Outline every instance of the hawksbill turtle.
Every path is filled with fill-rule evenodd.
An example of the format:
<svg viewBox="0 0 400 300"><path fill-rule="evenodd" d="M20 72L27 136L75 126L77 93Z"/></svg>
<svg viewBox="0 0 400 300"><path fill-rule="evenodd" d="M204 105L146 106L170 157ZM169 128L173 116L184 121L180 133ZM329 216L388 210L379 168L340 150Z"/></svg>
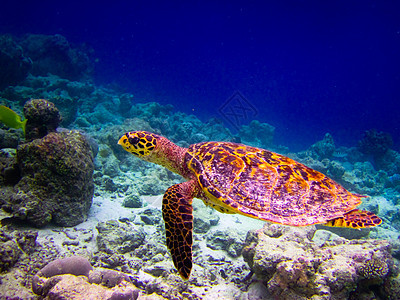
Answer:
<svg viewBox="0 0 400 300"><path fill-rule="evenodd" d="M230 142L204 142L191 145L187 148L180 147L166 138L156 134L144 131L132 131L123 135L118 142L125 150L143 160L159 164L184 177L187 181L169 187L163 196L162 211L166 232L166 242L176 268L183 279L188 280L192 267L192 237L193 225L192 202L193 198L202 199L205 204L223 213L237 213L250 217L284 225L301 226L320 224L328 226L353 228L357 229L378 226L382 220L371 212L356 209L364 196L351 193L333 180L323 174L285 156L263 149Z"/></svg>

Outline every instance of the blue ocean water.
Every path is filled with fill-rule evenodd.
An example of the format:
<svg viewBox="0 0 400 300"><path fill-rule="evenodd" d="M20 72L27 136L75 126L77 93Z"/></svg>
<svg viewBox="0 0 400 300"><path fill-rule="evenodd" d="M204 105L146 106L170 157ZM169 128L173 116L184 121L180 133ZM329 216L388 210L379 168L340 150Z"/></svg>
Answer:
<svg viewBox="0 0 400 300"><path fill-rule="evenodd" d="M355 145L364 130L375 129L391 133L398 150L400 133L398 114L400 107L400 7L399 1L252 1L248 3L233 1L138 1L88 2L26 1L6 1L0 9L0 32L21 35L28 33L61 34L73 43L85 43L93 49L96 62L95 79L98 84L116 84L135 95L134 102L158 101L162 104L173 104L177 110L194 114L204 121L212 117L222 118L234 132L236 125L249 123L253 118L276 126L275 143L288 146L295 150L305 148L330 131L338 145ZM221 110L225 104L231 109L232 115ZM237 91L240 95L238 108Z"/></svg>
<svg viewBox="0 0 400 300"><path fill-rule="evenodd" d="M148 294L149 299L177 299L221 299L224 289L232 295L223 299L295 299L315 296L336 299L397 299L400 294L398 270L400 254L400 140L398 116L400 105L400 1L251 1L241 3L237 1L117 1L44 1L3 2L0 11L0 105L0 141L0 253L10 254L0 256L0 299L28 299L32 293L57 293L58 287L42 289L53 281L52 274L79 272L81 284L64 288L83 300L89 292L100 294L88 286L101 278L112 298L135 298L134 293ZM226 155L229 144L193 156L187 167L198 170L191 175L182 160L193 155L157 136L124 132L138 129L160 133L181 146L213 139L239 142L276 151L307 165L296 164L289 159L265 152L250 153L234 157ZM295 228L268 223L272 221L297 226L317 222L343 225L341 217L351 221L351 227L378 226L360 230L320 227ZM250 217L258 216L266 222L210 210L198 200L193 201L193 225L191 216L192 196L217 195L204 204L243 213ZM178 172L174 174L127 153L139 154L156 149L148 158ZM193 247L193 265L190 282L182 284L174 267L185 265L183 279L189 276ZM351 196L335 183L316 171L322 172L356 195ZM233 136L215 119L205 123L211 118L217 118L237 136ZM352 210L362 200L361 213ZM122 289L121 293L112 286L115 282ZM273 143L271 127L276 127ZM181 186L182 174L188 181ZM87 275L93 266L96 274Z"/></svg>

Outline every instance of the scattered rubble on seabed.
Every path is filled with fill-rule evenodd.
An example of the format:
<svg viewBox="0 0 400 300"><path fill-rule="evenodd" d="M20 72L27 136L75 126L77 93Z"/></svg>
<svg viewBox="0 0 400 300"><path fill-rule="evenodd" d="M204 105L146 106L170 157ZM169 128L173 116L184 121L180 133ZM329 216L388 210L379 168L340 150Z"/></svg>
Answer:
<svg viewBox="0 0 400 300"><path fill-rule="evenodd" d="M112 199L96 197L90 211L88 220L72 228L49 227L38 230L24 228L12 229L7 226L1 228L2 273L0 292L1 298L20 299L38 299L30 287L34 281L34 290L47 299L80 299L92 297L96 299L292 299L367 299L373 295L377 299L396 299L400 289L399 270L393 255L399 255L398 245L390 245L389 241L368 239L348 240L324 229L317 230L314 226L298 228L263 222L238 215L224 215L204 206L200 200L195 200L194 268L190 280L185 283L177 274L164 242L164 227L159 208L150 205L134 209L122 207L123 198ZM63 258L76 256L88 262L85 276L80 273L83 265L79 258L76 266L72 263L57 273L39 271L47 264ZM104 279L108 269L113 280Z"/></svg>

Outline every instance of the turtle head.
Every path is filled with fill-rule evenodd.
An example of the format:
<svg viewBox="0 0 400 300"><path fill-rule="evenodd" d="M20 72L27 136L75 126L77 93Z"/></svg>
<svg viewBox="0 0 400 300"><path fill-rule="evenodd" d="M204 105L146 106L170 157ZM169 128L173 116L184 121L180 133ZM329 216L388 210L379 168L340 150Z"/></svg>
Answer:
<svg viewBox="0 0 400 300"><path fill-rule="evenodd" d="M131 131L133 132L128 132L119 139L118 144L122 146L124 150L144 160L150 160L151 155L157 147L157 140L163 139L163 137L157 135L149 132L143 131Z"/></svg>
<svg viewBox="0 0 400 300"><path fill-rule="evenodd" d="M133 131L125 133L119 140L118 144L122 146L124 150L138 157L143 160L155 163L163 166L167 168L171 171L186 177L188 173L187 169L184 165L184 156L187 151L187 149L178 146L166 138L156 134L144 131Z"/></svg>

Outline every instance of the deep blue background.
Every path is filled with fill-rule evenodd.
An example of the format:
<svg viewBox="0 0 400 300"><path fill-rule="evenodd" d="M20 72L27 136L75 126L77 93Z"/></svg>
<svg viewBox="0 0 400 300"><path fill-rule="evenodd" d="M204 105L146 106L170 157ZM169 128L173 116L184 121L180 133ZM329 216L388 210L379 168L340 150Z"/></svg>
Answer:
<svg viewBox="0 0 400 300"><path fill-rule="evenodd" d="M204 121L213 116L221 117L218 110L235 91L240 91L257 110L256 119L276 126L276 142L298 149L321 139L326 132L332 133L338 145L355 145L364 130L373 128L391 133L396 144L400 144L400 6L399 1L249 1L241 3L234 1L155 1L109 1L100 3L92 1L71 2L43 1L16 1L0 7L0 33L11 33L19 35L27 33L62 34L72 43L86 43L94 48L97 61L95 76L96 83L117 83L133 93L137 102L157 101L163 104L172 103L179 110L197 115Z"/></svg>

